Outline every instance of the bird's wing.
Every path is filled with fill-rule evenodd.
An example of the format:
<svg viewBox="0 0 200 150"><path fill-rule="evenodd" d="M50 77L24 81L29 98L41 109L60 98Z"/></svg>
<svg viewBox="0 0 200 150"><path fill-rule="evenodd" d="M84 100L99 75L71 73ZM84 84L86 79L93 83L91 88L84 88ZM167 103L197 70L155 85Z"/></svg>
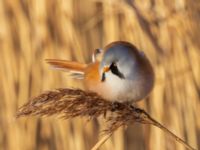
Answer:
<svg viewBox="0 0 200 150"><path fill-rule="evenodd" d="M66 60L50 59L46 59L45 61L52 66L53 69L55 69L68 72L71 77L78 79L83 79L84 75L84 72L87 66L87 64L71 61Z"/></svg>
<svg viewBox="0 0 200 150"><path fill-rule="evenodd" d="M94 63L98 61L100 62L102 60L103 50L101 49L95 49L92 56L92 62Z"/></svg>

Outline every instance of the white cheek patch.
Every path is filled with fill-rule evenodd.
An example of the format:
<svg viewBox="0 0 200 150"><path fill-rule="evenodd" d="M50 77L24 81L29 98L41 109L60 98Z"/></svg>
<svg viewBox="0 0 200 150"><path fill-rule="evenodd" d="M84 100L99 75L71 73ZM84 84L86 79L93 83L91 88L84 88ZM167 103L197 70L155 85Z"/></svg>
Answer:
<svg viewBox="0 0 200 150"><path fill-rule="evenodd" d="M139 86L138 81L131 80L121 79L117 76L112 74L111 72L107 72L105 82L103 82L108 88L109 89L110 89L106 95L108 95L108 97L105 97L109 99L109 100L116 101L121 101L119 102L130 101L137 100L139 95L141 94L140 92L140 88L136 86Z"/></svg>
<svg viewBox="0 0 200 150"><path fill-rule="evenodd" d="M126 85L128 85L123 82L127 82L123 79L120 79L118 76L114 75L110 72L107 72L106 74L106 78L105 83L111 90L109 94L111 98L111 99L116 100L118 100L120 97L120 95L123 95L127 89L125 88L127 88Z"/></svg>

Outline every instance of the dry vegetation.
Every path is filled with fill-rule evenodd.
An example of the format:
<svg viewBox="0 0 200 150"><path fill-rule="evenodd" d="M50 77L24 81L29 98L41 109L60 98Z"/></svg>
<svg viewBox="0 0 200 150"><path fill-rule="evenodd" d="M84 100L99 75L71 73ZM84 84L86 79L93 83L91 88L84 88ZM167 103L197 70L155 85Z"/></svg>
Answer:
<svg viewBox="0 0 200 150"><path fill-rule="evenodd" d="M200 121L199 117L200 111L200 46L199 42L200 30L200 2L197 0L192 1L182 0L168 1L170 0L154 0L150 1L140 0L135 0L133 4L130 1L116 0L34 0L27 1L23 0L0 0L0 82L1 89L0 92L1 101L0 106L0 149L7 150L23 150L32 149L45 150L47 149L86 150L92 147L98 140L98 132L103 126L96 121L88 122L84 119L63 120L53 117L40 119L35 117L31 117L23 119L15 120L14 116L18 107L25 103L29 98L37 95L46 90L65 87L82 87L80 81L74 81L66 77L65 73L56 72L50 70L43 60L46 58L58 58L88 62L91 60L90 55L93 49L101 47L114 40L126 40L131 42L144 51L151 60L154 66L156 73L156 84L154 90L148 99L137 104L138 105L167 127L177 135L184 138L193 147L200 148ZM112 149L119 150L141 149L160 150L171 149L182 150L185 148L156 128L152 127L143 126L135 124L129 127L125 130L120 129L102 146L102 150L108 150Z"/></svg>
<svg viewBox="0 0 200 150"><path fill-rule="evenodd" d="M78 89L72 89L66 88L64 89L59 89L52 91L45 92L34 98L29 101L18 109L16 116L18 118L20 117L37 116L41 117L46 116L59 116L62 118L66 119L78 117L87 117L91 119L96 119L102 116L104 116L105 121L108 125L104 130L105 137L100 140L91 150L97 150L119 127L125 127L137 122L140 123L153 125L161 129L166 133L172 136L175 140L183 145L190 150L196 150L189 145L183 140L174 134L150 116L147 112L128 103L112 102L105 99L95 93Z"/></svg>

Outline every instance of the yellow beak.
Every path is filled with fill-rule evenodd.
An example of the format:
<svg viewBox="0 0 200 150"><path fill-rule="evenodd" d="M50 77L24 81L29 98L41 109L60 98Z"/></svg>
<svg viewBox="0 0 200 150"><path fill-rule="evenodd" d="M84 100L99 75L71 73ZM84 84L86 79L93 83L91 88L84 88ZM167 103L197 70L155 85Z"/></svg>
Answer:
<svg viewBox="0 0 200 150"><path fill-rule="evenodd" d="M103 68L103 73L105 73L109 71L110 71L110 67L106 66Z"/></svg>

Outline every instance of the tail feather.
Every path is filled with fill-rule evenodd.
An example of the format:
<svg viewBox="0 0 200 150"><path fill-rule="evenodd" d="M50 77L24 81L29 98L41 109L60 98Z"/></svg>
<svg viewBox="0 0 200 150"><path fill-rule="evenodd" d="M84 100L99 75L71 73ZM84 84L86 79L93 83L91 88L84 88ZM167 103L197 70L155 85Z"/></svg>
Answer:
<svg viewBox="0 0 200 150"><path fill-rule="evenodd" d="M52 69L56 69L69 72L70 76L74 77L75 78L82 79L84 75L85 68L87 67L87 64L71 61L66 60L50 59L48 59L44 60L54 68Z"/></svg>

